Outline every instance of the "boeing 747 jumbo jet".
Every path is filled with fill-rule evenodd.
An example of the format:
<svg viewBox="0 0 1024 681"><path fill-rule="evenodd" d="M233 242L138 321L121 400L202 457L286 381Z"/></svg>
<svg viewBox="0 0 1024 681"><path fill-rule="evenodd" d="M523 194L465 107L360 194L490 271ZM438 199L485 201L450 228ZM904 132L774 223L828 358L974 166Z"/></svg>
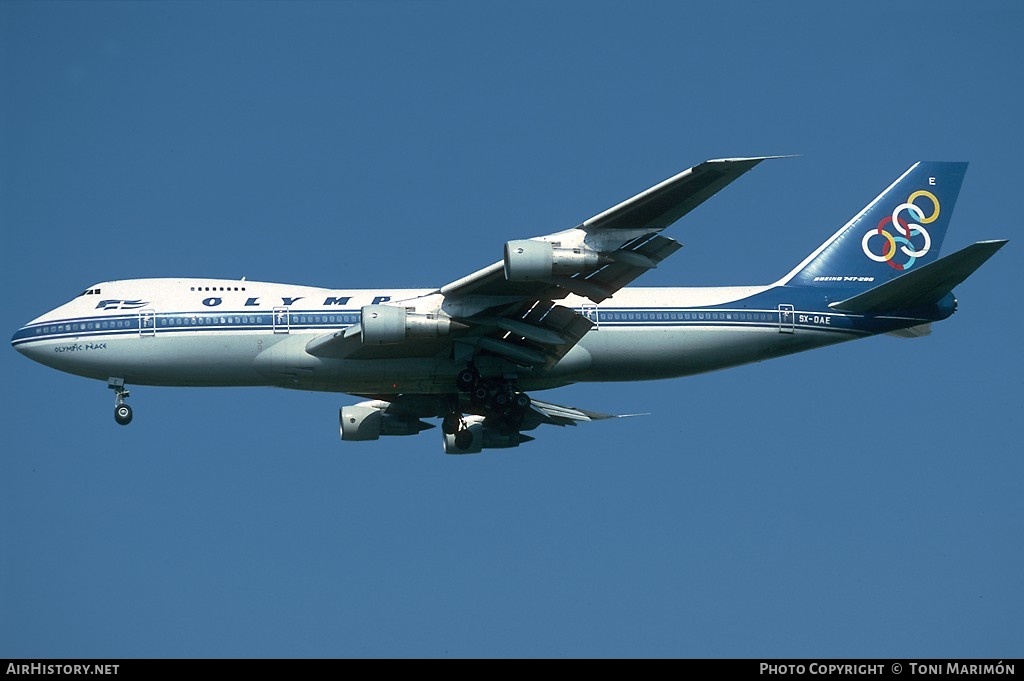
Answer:
<svg viewBox="0 0 1024 681"><path fill-rule="evenodd" d="M213 279L145 279L102 282L20 328L11 339L16 349L33 360L65 372L102 380L115 392L115 420L124 426L132 420L127 386L268 386L347 393L367 400L340 410L340 439L355 441L414 434L433 426L422 419L440 418L445 453L468 454L487 448L514 447L533 438L523 433L544 424L570 425L611 415L539 401L527 394L577 382L663 379L711 371L884 333L913 337L928 333L931 323L950 317L958 305L952 291L1007 242L981 241L940 259L938 255L967 166L966 162L918 162L785 276L770 285L703 288L626 288L682 246L660 232L762 161L765 157L711 160L690 168L565 231L506 243L501 261L435 289L336 290L283 284Z"/></svg>

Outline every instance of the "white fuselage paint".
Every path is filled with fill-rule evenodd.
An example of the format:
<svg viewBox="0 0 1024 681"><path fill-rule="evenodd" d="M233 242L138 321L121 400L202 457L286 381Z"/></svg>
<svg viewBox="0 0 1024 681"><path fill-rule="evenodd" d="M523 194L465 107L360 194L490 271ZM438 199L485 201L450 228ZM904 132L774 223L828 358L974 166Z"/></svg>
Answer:
<svg viewBox="0 0 1024 681"><path fill-rule="evenodd" d="M147 279L105 282L27 324L15 342L18 350L36 361L60 370L101 380L119 376L128 384L182 386L272 386L361 394L452 393L454 374L465 365L450 356L385 359L324 359L305 352L307 342L358 323L360 307L376 302L400 303L421 313L436 312L444 299L435 289L337 290L285 284L200 279ZM516 378L523 390L550 388L582 381L625 381L659 379L694 374L757 361L867 335L853 330L801 327L793 334L792 320L783 321L779 310L727 306L772 288L763 286L706 288L625 288L599 305L571 295L558 303L588 315L597 325L542 377L508 363L501 371L518 371ZM668 311L692 310L693 320L670 320Z"/></svg>

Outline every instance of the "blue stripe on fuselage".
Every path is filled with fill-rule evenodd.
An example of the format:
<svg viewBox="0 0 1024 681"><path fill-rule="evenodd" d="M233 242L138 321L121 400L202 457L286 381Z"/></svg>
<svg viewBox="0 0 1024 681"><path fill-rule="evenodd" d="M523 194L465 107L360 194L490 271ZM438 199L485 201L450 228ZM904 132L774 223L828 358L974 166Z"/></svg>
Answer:
<svg viewBox="0 0 1024 681"><path fill-rule="evenodd" d="M709 306L584 306L587 312L596 311L596 317L590 315L599 328L666 328L691 327L778 328L782 325L802 329L858 335L872 335L944 318L931 311L915 311L905 316L870 316L845 314L828 309L829 295L822 299L822 289L808 289L804 287L778 287L747 298ZM79 317L26 325L13 335L12 344L16 346L34 341L97 337L126 337L138 335L191 332L288 331L333 331L359 323L359 310L308 310L268 311L183 312L155 313L151 326L142 326L140 314ZM793 318L783 317L778 305L793 305Z"/></svg>
<svg viewBox="0 0 1024 681"><path fill-rule="evenodd" d="M714 327L759 328L779 329L779 311L756 311L745 316L738 313L716 316L700 309L632 308L617 308L611 311L600 310L597 328L617 328L632 329ZM158 317L155 332L151 326L141 330L137 324L129 329L77 329L52 331L50 327L65 328L60 322L20 329L11 340L15 347L41 341L118 337L125 338L148 334L157 336L186 333L223 333L256 332L273 333L276 328L269 324L211 324L183 325L161 324L165 319ZM799 321L804 314L797 310L793 327L866 336L872 332L837 322L841 315L805 315L810 319ZM333 323L309 324L292 322L286 327L278 327L279 333L310 331L337 331L351 325ZM678 318L655 319L659 315Z"/></svg>

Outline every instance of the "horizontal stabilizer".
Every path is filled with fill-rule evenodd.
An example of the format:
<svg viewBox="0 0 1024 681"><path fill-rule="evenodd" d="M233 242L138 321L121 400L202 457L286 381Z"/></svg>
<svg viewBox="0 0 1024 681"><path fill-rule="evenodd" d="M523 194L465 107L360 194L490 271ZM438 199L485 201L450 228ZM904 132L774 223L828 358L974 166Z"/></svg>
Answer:
<svg viewBox="0 0 1024 681"><path fill-rule="evenodd" d="M924 266L910 271L894 279L848 299L830 304L830 308L846 312L872 314L919 308L938 303L958 285L966 279L1007 242L1005 239L979 242Z"/></svg>

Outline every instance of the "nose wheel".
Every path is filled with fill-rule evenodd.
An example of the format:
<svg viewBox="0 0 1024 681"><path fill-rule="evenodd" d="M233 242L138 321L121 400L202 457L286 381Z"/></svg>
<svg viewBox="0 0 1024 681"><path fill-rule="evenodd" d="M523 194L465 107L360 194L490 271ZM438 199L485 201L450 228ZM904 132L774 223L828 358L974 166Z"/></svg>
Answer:
<svg viewBox="0 0 1024 681"><path fill-rule="evenodd" d="M108 388L114 390L116 395L115 402L114 418L117 423L122 426L127 425L131 422L133 415L132 409L125 401L130 393L124 386L124 380L117 378L110 378L108 381Z"/></svg>
<svg viewBox="0 0 1024 681"><path fill-rule="evenodd" d="M121 425L126 425L131 422L133 415L131 407L126 404L121 404L116 406L114 416L117 423Z"/></svg>

